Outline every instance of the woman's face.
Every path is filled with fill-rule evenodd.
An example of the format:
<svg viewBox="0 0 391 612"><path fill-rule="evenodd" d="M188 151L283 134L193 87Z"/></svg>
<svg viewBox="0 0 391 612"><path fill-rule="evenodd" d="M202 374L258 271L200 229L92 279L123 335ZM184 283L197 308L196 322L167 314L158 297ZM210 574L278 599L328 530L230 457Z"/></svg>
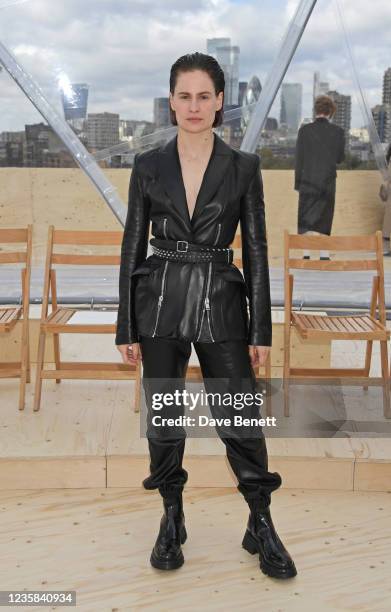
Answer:
<svg viewBox="0 0 391 612"><path fill-rule="evenodd" d="M197 69L193 71L179 72L173 96L170 92L170 102L171 108L175 111L178 127L190 132L200 132L211 128L215 119L215 112L221 109L223 101L223 91L216 96L213 81L205 71Z"/></svg>

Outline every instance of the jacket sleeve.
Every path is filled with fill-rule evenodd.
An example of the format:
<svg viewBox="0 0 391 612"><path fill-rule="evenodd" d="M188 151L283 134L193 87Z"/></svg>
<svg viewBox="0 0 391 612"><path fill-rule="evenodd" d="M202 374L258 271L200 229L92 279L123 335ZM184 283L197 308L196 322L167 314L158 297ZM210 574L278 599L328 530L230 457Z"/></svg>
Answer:
<svg viewBox="0 0 391 612"><path fill-rule="evenodd" d="M339 150L338 153L337 164L341 163L345 158L345 133L343 129L341 127L340 134Z"/></svg>
<svg viewBox="0 0 391 612"><path fill-rule="evenodd" d="M258 154L247 190L241 200L240 221L242 244L243 273L248 291L249 300L250 322L248 341L248 345L267 346L272 346L272 328L269 270L268 263L268 252L266 235L265 212L262 177L260 171L260 159Z"/></svg>
<svg viewBox="0 0 391 612"><path fill-rule="evenodd" d="M115 345L135 343L139 341L134 313L134 282L131 275L135 268L145 260L148 246L149 223L150 219L149 212L149 200L143 195L142 182L138 168L138 154L136 154L130 180L128 198L128 208L122 241L119 277L119 306L118 310Z"/></svg>
<svg viewBox="0 0 391 612"><path fill-rule="evenodd" d="M298 191L300 188L301 177L303 168L304 146L303 137L303 130L299 129L296 143L295 158L295 174L294 189Z"/></svg>

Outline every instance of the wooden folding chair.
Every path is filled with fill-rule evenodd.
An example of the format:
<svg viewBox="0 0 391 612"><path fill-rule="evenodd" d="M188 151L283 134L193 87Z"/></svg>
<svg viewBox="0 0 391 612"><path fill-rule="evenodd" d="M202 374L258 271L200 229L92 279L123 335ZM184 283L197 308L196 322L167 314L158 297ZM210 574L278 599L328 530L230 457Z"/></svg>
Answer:
<svg viewBox="0 0 391 612"><path fill-rule="evenodd" d="M25 404L25 400L26 382L30 382L30 362L29 339L29 311L32 243L32 225L29 225L25 228L4 228L0 229L0 244L26 244L26 249L22 251L13 251L8 248L5 252L0 253L0 264L25 263L25 266L20 269L21 275L21 288L22 294L21 299L22 305L0 308L0 334L5 333L9 333L15 326L18 320L22 318L21 343L21 358L19 362L0 362L0 378L20 378L19 405L19 410L24 410Z"/></svg>
<svg viewBox="0 0 391 612"><path fill-rule="evenodd" d="M268 390L271 380L271 350L269 352L264 366L259 366L254 369L256 377L261 377L261 370L264 369L264 375L266 382L266 387L267 391L266 396L266 416L272 416L271 403L271 398ZM187 369L186 380L199 381L203 380L201 369L199 365L189 365ZM241 234L237 232L231 247L235 251L241 252L242 245ZM238 268L242 269L243 268L241 255L236 255L234 251L234 257L233 262Z"/></svg>
<svg viewBox="0 0 391 612"><path fill-rule="evenodd" d="M309 380L318 378L324 382L329 378L342 378L349 385L362 385L366 390L369 384L381 384L383 389L383 410L385 418L391 418L388 370L387 342L391 331L386 329L386 318L384 288L384 277L381 230L369 235L347 236L308 236L301 234L290 234L285 229L284 236L285 247L284 256L285 303L284 330L284 414L289 417L289 384L291 379L302 379ZM330 271L355 271L374 270L371 299L369 312L357 315L337 316L314 315L293 310L292 303L294 276L288 272L292 269ZM293 326L304 340L332 339L343 340L367 340L364 368L291 368L290 363L290 337ZM298 249L358 252L375 252L376 258L361 257L356 259L323 260L291 258L290 249ZM369 377L372 352L372 345L374 340L380 341L382 377ZM379 319L375 317L378 308Z"/></svg>
<svg viewBox="0 0 391 612"><path fill-rule="evenodd" d="M138 406L140 393L140 362L134 366L122 363L102 362L63 362L60 358L59 333L91 334L116 334L116 323L92 323L72 324L72 316L76 313L85 309L65 307L59 307L57 297L55 264L72 265L120 265L120 255L108 255L69 253L55 253L54 248L58 245L65 245L75 247L83 245L108 246L121 246L123 231L82 231L56 230L52 224L49 228L44 283L37 363L37 369L34 404L34 411L38 411L40 407L41 392L43 379L55 379L57 384L62 379L135 380L135 390L134 405ZM55 369L44 369L44 354L47 334L53 334L55 362ZM52 297L52 310L48 316L49 293Z"/></svg>

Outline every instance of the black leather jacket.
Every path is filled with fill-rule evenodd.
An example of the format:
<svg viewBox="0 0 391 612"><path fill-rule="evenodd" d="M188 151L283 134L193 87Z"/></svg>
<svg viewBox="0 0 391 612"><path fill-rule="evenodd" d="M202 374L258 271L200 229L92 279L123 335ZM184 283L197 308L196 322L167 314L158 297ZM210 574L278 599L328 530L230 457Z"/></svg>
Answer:
<svg viewBox="0 0 391 612"><path fill-rule="evenodd" d="M249 345L271 346L272 334L270 288L262 179L260 172L260 160L258 155L233 149L214 132L214 146L199 192L193 214L190 218L177 147L177 136L161 146L136 154L130 182L128 211L122 243L119 282L119 303L116 338L116 345L139 342L140 336L175 338L196 342L199 337L206 294L208 292L210 308L207 319L212 340L216 342L225 340L246 339ZM153 236L160 239L179 240L228 248L233 242L239 221L241 227L243 275L234 264L215 262L186 262L168 261L151 255L146 259L150 220Z"/></svg>

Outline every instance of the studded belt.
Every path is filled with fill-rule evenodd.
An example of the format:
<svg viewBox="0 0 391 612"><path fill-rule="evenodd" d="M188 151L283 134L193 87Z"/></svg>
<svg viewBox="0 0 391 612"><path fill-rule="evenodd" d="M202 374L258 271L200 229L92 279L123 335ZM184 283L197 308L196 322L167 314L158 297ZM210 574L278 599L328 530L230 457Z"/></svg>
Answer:
<svg viewBox="0 0 391 612"><path fill-rule="evenodd" d="M179 241L167 240L152 238L150 241L154 255L164 259L175 261L198 262L205 262L214 261L219 262L232 263L233 259L234 251L229 248L214 247L206 245L202 245L180 240Z"/></svg>

